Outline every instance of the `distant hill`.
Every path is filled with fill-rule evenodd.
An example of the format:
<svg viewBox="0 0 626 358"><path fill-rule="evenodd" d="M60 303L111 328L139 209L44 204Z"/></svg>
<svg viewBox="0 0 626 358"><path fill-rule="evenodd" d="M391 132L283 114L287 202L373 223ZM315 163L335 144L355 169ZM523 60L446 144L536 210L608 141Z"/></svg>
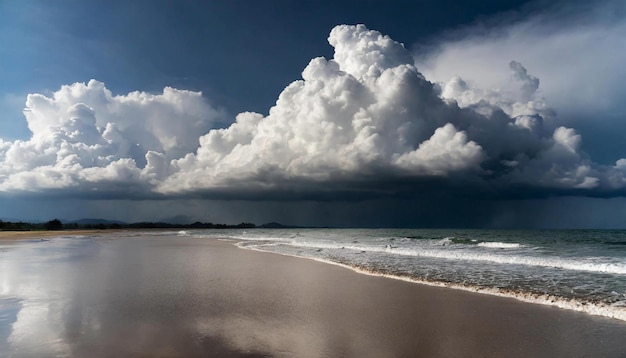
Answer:
<svg viewBox="0 0 626 358"><path fill-rule="evenodd" d="M271 222L258 226L260 228L279 229L282 228L299 228L301 227L290 225L285 225L275 222Z"/></svg>
<svg viewBox="0 0 626 358"><path fill-rule="evenodd" d="M54 230L65 229L69 230L80 229L183 229L190 228L195 229L244 229L255 228L256 224L243 222L235 225L231 224L207 223L198 222L182 224L178 223L158 222L137 222L129 223L122 221L91 218L84 218L75 220L55 219L45 222L34 223L32 222L0 220L0 231L19 231L42 230ZM274 226L278 228L283 226ZM271 223L275 225L281 224Z"/></svg>
<svg viewBox="0 0 626 358"><path fill-rule="evenodd" d="M176 216L168 217L159 219L158 222L168 223L173 224L187 225L198 221L194 218L189 216L183 215L178 215Z"/></svg>
<svg viewBox="0 0 626 358"><path fill-rule="evenodd" d="M170 229L179 228L213 229L236 228L253 228L276 229L298 229L306 227L291 225L287 225L276 222L271 222L258 226L252 223L247 223L243 222L235 225L231 224L222 224L195 222L190 223L190 218L182 216L176 216L163 221L153 222L136 222L130 223L118 220L111 220L95 218L84 218L75 220L59 219L66 229L91 228L166 228ZM25 229L42 229L45 222L39 221L25 221L16 219L4 218L0 218L0 222L6 224L14 224L23 223L15 227ZM4 230L8 230L5 226Z"/></svg>

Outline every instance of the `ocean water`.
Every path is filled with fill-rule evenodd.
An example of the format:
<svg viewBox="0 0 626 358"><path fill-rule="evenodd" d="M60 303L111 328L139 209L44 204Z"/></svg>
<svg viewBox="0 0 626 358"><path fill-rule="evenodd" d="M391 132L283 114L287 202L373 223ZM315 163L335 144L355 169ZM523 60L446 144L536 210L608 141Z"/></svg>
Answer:
<svg viewBox="0 0 626 358"><path fill-rule="evenodd" d="M193 239L214 238L226 238L237 241L238 247L312 259L345 266L366 274L381 275L405 280L516 298L524 301L552 305L583 312L626 320L626 230L526 230L384 229L251 229L247 230L196 230L182 231L177 234Z"/></svg>

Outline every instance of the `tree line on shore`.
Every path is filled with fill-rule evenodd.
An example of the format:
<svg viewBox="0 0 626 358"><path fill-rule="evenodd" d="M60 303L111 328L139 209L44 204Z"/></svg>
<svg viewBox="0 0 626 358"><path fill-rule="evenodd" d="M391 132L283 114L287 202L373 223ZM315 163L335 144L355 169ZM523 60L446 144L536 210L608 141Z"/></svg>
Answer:
<svg viewBox="0 0 626 358"><path fill-rule="evenodd" d="M175 224L163 222L110 223L62 223L59 219L54 219L47 222L41 223L13 222L0 220L0 231L31 231L54 230L67 230L90 229L175 229L218 229L241 228L253 228L258 227L254 224L245 222L235 225L220 224L196 222L191 224Z"/></svg>

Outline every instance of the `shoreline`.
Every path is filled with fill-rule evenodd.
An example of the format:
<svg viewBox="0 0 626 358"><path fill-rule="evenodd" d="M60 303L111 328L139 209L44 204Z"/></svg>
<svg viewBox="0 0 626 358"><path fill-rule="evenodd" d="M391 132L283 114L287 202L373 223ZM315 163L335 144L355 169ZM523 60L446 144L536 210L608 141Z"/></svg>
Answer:
<svg viewBox="0 0 626 358"><path fill-rule="evenodd" d="M0 297L0 311L7 319L0 322L0 332L6 332L6 351L16 356L82 356L103 357L115 356L258 357L448 357L452 356L517 357L589 356L622 357L626 354L626 324L622 321L544 305L530 304L511 298L434 286L360 273L352 269L305 258L240 248L233 239L192 239L173 235L133 235L133 240L124 240L125 234L115 234L116 240L101 240L105 235L79 240L63 240L32 244L45 250L9 250L4 252L0 274L6 289ZM58 342L53 346L32 342ZM4 342L0 334L0 352Z"/></svg>
<svg viewBox="0 0 626 358"><path fill-rule="evenodd" d="M568 311L583 313L589 315L618 320L626 323L626 307L603 305L592 302L581 302L574 299L566 299L557 296L544 294L535 294L527 292L510 292L493 288L476 287L436 281L425 281L406 276L401 276L379 272L375 272L338 262L311 257L292 255L238 245L247 241L230 238L221 238L216 240L230 243L238 249L272 254L287 257L303 259L343 268L359 274L374 277L380 277L415 284L461 291L496 297L511 298L523 303L553 307ZM78 229L72 230L12 231L0 231L0 241L21 241L68 236L78 236L101 235L137 232L168 232L172 230L162 229Z"/></svg>
<svg viewBox="0 0 626 358"><path fill-rule="evenodd" d="M65 236L77 236L95 234L115 233L129 230L121 229L77 229L75 230L52 230L30 231L0 231L0 241L5 240L29 240L43 238L47 238Z"/></svg>
<svg viewBox="0 0 626 358"><path fill-rule="evenodd" d="M370 271L338 262L311 257L293 255L264 250L251 247L244 247L239 245L240 241L232 240L234 245L240 249L245 250L267 253L288 257L298 258L340 267L354 272L360 274L373 277L379 277L431 287L443 288L479 294L489 296L514 299L522 303L552 307L558 308L567 311L582 313L589 315L594 316L617 320L626 324L626 307L620 306L613 307L605 305L599 305L592 302L581 302L574 299L565 299L561 297L546 294L542 295L525 292L509 292L492 288L465 286L452 283L433 281L426 281L412 278L408 276L402 276Z"/></svg>

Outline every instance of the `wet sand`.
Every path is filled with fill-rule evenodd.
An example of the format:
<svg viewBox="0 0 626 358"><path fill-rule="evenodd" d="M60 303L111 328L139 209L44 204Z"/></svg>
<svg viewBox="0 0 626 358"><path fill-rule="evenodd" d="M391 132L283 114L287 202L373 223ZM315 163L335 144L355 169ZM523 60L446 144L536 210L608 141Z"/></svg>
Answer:
<svg viewBox="0 0 626 358"><path fill-rule="evenodd" d="M546 306L523 303L516 300L363 275L344 268L303 259L238 249L230 242L169 236L131 237L119 234L92 239L54 239L47 242L10 244L0 254L0 350L13 357L48 356L100 357L501 357L626 357L626 323Z"/></svg>
<svg viewBox="0 0 626 358"><path fill-rule="evenodd" d="M30 231L0 231L0 240L10 240L31 239L55 237L62 236L83 235L106 234L123 231L119 229L109 229L105 230L97 229L78 229L76 230L52 230Z"/></svg>

